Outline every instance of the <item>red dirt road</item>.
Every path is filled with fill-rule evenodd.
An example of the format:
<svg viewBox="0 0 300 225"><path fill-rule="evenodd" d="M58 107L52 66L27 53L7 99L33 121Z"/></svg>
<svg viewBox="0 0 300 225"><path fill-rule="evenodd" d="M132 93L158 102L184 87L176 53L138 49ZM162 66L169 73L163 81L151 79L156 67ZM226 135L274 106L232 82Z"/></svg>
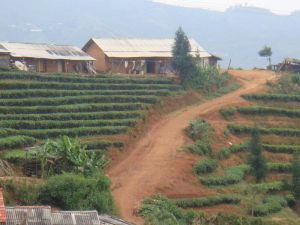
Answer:
<svg viewBox="0 0 300 225"><path fill-rule="evenodd" d="M154 124L144 137L139 140L133 148L125 151L126 157L123 157L108 170L108 174L112 181L113 185L113 194L121 214L126 220L139 224L143 224L143 220L137 215L137 210L142 200L146 197L159 193L174 197L185 197L200 196L206 194L213 194L213 190L209 190L200 184L195 176L193 176L192 167L197 160L195 156L180 150L187 140L183 130L189 125L190 121L199 117L204 117L208 116L212 119L210 115L216 114L221 108L227 106L245 104L245 101L239 96L246 93L254 93L263 90L266 81L276 79L273 73L262 71L231 71L230 73L240 81L243 87L238 90L198 105L191 106L165 116L158 122ZM218 115L214 119L214 126L217 125Z"/></svg>

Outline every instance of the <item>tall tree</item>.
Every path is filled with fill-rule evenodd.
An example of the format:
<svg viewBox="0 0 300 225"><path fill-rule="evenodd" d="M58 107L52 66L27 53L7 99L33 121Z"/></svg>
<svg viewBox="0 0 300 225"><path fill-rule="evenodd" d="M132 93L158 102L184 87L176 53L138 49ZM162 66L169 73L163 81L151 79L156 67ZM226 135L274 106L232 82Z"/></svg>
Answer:
<svg viewBox="0 0 300 225"><path fill-rule="evenodd" d="M182 28L180 27L177 31L175 35L175 42L172 51L173 58L172 59L172 66L174 70L178 73L180 77L182 82L186 82L185 81L191 74L195 67L193 59L190 53L191 52L191 48L189 40Z"/></svg>
<svg viewBox="0 0 300 225"><path fill-rule="evenodd" d="M264 46L263 49L260 50L258 54L260 55L258 56L265 57L268 59L269 65L271 65L271 57L273 53L271 47L267 46Z"/></svg>
<svg viewBox="0 0 300 225"><path fill-rule="evenodd" d="M262 147L260 135L258 128L256 128L252 131L251 136L251 140L249 145L249 149L251 154L250 157L249 162L251 169L252 174L255 176L257 182L259 182L265 179L267 172L267 164L266 159L262 154Z"/></svg>
<svg viewBox="0 0 300 225"><path fill-rule="evenodd" d="M293 177L292 182L292 189L296 200L298 205L300 205L300 160L299 153L296 153L294 156L294 158L292 164L292 173Z"/></svg>

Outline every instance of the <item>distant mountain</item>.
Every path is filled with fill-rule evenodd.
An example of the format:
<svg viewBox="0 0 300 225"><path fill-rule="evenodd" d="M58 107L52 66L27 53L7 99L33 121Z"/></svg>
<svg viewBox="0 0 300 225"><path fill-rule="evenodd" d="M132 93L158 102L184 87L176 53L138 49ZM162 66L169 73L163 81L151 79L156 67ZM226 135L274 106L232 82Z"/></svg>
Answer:
<svg viewBox="0 0 300 225"><path fill-rule="evenodd" d="M271 45L274 52L273 62L277 62L287 56L300 58L300 12L287 16L278 16L264 9L240 7L230 9L223 13L213 11L172 6L156 3L146 0L37 0L10 0L1 2L0 25L0 41L46 42L82 45L91 37L172 37L180 24L190 37L194 38L205 48L209 51L224 57L223 66L227 65L231 57L233 66L250 67L266 65L266 60L259 57L257 53L265 44Z"/></svg>

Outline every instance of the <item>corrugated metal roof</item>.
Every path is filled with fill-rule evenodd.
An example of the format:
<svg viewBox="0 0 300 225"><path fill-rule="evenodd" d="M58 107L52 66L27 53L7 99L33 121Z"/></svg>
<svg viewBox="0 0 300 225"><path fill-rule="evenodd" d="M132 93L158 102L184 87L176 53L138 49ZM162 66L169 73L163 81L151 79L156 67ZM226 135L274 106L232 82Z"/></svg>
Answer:
<svg viewBox="0 0 300 225"><path fill-rule="evenodd" d="M18 206L14 208L10 207L6 208L7 216L7 221L6 225L18 225L22 224L29 225L134 225L118 218L106 215L98 215L98 211L65 211L51 212L51 206Z"/></svg>
<svg viewBox="0 0 300 225"><path fill-rule="evenodd" d="M79 48L75 46L59 45L48 44L28 43L8 43L2 42L4 43L0 43L0 46L2 46L9 52L12 57L29 58L49 59L54 60L75 60L73 61L80 60L89 61L96 60L84 52Z"/></svg>
<svg viewBox="0 0 300 225"><path fill-rule="evenodd" d="M148 58L152 57L171 58L172 56L172 48L174 44L174 39L100 39L94 38L90 40L95 42L104 52L108 57L113 58L141 58L143 57ZM194 39L190 39L191 50L191 54L195 57L199 54L201 58L211 57L211 54L207 52L204 48L199 45Z"/></svg>

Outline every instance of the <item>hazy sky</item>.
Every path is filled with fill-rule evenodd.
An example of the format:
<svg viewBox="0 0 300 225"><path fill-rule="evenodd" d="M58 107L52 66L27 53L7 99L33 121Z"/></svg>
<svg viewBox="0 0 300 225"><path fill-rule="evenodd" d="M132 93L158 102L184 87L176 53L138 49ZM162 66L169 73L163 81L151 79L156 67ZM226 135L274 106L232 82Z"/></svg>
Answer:
<svg viewBox="0 0 300 225"><path fill-rule="evenodd" d="M300 10L300 0L153 0L153 1L171 4L183 6L188 7L196 7L208 9L217 10L223 11L227 9L228 7L236 5L242 5L255 6L269 9L273 12L277 14L289 14L294 11L299 10Z"/></svg>

